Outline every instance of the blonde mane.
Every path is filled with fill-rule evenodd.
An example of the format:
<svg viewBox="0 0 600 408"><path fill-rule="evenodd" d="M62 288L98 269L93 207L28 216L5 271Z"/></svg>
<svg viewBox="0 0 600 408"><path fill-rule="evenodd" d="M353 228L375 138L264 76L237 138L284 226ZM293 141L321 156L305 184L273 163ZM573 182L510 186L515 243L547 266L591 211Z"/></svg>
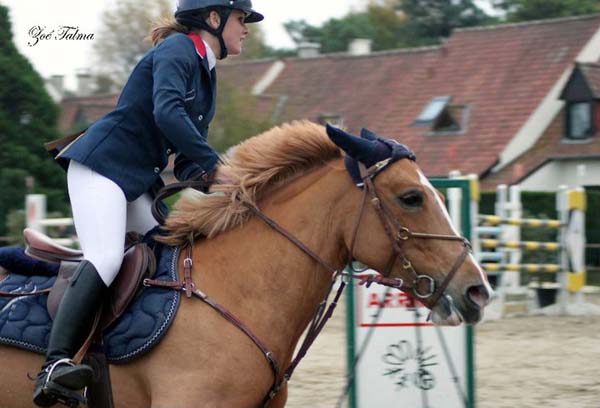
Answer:
<svg viewBox="0 0 600 408"><path fill-rule="evenodd" d="M241 225L251 217L249 210L239 202L238 197L255 204L262 198L265 192L272 188L283 184L292 177L306 170L342 156L336 145L331 142L323 127L308 121L296 121L291 123L275 127L259 135L250 138L233 148L226 159L225 165L230 167L233 178L233 184L219 184L213 186L213 191L223 194L205 195L195 190L187 189L174 206L163 228L168 235L156 239L170 245L182 245L191 234L212 237L218 234Z"/></svg>

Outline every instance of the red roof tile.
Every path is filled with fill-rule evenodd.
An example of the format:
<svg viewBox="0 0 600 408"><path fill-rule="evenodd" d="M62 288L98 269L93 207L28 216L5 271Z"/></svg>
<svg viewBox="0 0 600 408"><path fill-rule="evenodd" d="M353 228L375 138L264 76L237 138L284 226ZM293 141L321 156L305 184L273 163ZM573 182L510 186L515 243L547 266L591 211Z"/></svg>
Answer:
<svg viewBox="0 0 600 408"><path fill-rule="evenodd" d="M406 50L372 54L368 56L327 55L310 59L285 59L286 68L266 93L284 95L289 97L282 119L307 118L316 121L321 113L337 113L343 116L348 129L355 132L363 126L407 144L416 151L420 164L429 176L443 176L455 168L467 173L483 174L496 163L499 154L534 111L600 26L600 15L593 16L463 30L457 30L443 47L423 50ZM466 131L461 134L431 135L429 129L410 127L433 96L452 96L454 104L470 106L470 118Z"/></svg>
<svg viewBox="0 0 600 408"><path fill-rule="evenodd" d="M289 58L281 60L286 66L260 96L253 107L258 113L277 115L279 121L307 118L316 121L322 114L337 114L343 117L347 130L357 132L364 126L409 145L417 154L419 163L429 176L445 176L451 170L484 175L491 180L516 180L515 169L508 168L497 174L488 174L502 151L536 109L565 71L571 68L576 57L600 27L600 14L582 17L460 30L456 31L443 46L382 52L361 56L334 54L305 59ZM452 96L452 104L468 106L468 126L460 134L431 134L431 128L411 126L429 101L435 96ZM220 65L218 69L219 81L249 93L273 66L275 60L236 62ZM559 137L545 134L529 152L515 162L521 174L538 166L551 155L578 154L586 149L580 145L566 146ZM114 106L117 95L112 95L103 100L79 98L64 101L61 128L72 123L80 107L92 119L99 116L103 107ZM600 84L597 64L585 64L592 87Z"/></svg>
<svg viewBox="0 0 600 408"><path fill-rule="evenodd" d="M593 93L595 98L600 99L600 64L596 63L580 63L578 65L585 77L587 82L591 89Z"/></svg>

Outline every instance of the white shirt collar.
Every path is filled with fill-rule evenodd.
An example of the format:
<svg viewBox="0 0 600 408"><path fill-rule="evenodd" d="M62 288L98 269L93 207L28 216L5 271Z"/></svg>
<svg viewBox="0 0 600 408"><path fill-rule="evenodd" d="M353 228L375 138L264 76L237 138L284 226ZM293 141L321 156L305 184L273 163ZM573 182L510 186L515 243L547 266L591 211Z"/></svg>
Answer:
<svg viewBox="0 0 600 408"><path fill-rule="evenodd" d="M215 53L207 42L203 40L206 49L207 55L207 59L210 71L211 70L216 66L216 61L217 61Z"/></svg>

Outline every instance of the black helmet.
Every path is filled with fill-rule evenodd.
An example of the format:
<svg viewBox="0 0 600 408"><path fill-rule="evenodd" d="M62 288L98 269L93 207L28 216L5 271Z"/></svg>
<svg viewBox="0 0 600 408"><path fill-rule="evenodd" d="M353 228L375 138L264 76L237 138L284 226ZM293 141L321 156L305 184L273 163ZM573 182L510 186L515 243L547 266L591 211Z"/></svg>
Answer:
<svg viewBox="0 0 600 408"><path fill-rule="evenodd" d="M200 11L214 7L220 7L240 10L247 14L245 21L247 23L253 23L262 21L265 17L263 15L253 10L251 0L178 0L175 15L176 19L185 15L196 13Z"/></svg>

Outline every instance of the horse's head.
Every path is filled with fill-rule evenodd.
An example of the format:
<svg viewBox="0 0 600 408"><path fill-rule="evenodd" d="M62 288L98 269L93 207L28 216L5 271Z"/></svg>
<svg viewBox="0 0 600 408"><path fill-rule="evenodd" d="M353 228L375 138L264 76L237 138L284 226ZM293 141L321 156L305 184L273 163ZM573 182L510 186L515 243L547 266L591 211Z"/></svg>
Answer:
<svg viewBox="0 0 600 408"><path fill-rule="evenodd" d="M327 126L327 132L332 141L346 152L346 167L357 187L364 191L358 204L352 206L357 215L348 217L349 222L344 237L347 247L355 259L389 277L401 278L403 289L433 311L433 322L440 324L456 325L462 323L476 323L482 318L483 310L491 299L492 290L482 270L470 253L470 245L453 227L443 201L443 197L430 183L415 163L415 156L407 147L389 139L380 138L367 130L362 131L361 138L350 135L337 128Z"/></svg>

